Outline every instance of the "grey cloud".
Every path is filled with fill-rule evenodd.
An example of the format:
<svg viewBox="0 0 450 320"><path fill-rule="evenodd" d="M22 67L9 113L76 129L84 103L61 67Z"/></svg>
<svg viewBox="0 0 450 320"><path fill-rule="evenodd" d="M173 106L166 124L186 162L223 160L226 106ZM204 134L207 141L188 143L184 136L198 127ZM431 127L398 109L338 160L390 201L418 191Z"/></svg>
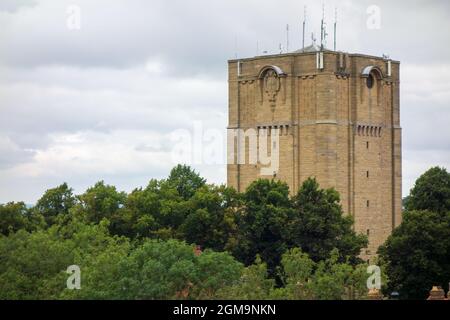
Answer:
<svg viewBox="0 0 450 320"><path fill-rule="evenodd" d="M34 0L2 0L0 3L0 12L3 11L11 13L13 13L17 12L20 8L27 7L32 7L36 5L38 3Z"/></svg>
<svg viewBox="0 0 450 320"><path fill-rule="evenodd" d="M226 99L226 83L207 79L175 79L159 77L147 77L144 70L139 69L126 72L105 70L67 70L62 71L34 70L28 73L22 73L19 79L11 77L0 83L0 98L3 104L2 109L3 117L0 117L0 131L7 131L27 133L33 132L38 135L54 132L92 129L99 131L106 131L121 128L158 130L166 132L191 125L188 120L204 114L204 110L209 110L213 118L218 118L218 111L223 109ZM39 81L40 76L43 80Z"/></svg>
<svg viewBox="0 0 450 320"><path fill-rule="evenodd" d="M0 170L10 168L16 166L17 164L24 163L31 160L36 152L30 149L23 149L16 145L8 136L4 137L0 137Z"/></svg>
<svg viewBox="0 0 450 320"><path fill-rule="evenodd" d="M404 106L406 110L403 111L402 119L403 133L403 144L404 148L415 150L427 150L435 152L439 150L449 150L450 146L449 140L450 134L450 128L449 124L450 114L450 110L448 107L448 102L446 105L419 103L405 103Z"/></svg>
<svg viewBox="0 0 450 320"><path fill-rule="evenodd" d="M67 15L66 10L71 1L43 2L35 8L35 12L14 20L3 21L3 48L0 58L5 63L28 67L52 64L71 65L83 67L106 67L125 68L142 64L149 58L162 60L168 67L167 71L174 75L207 74L224 77L226 69L226 59L234 57L235 51L241 56L251 56L256 54L256 42L259 41L260 49L274 53L278 51L278 43L285 44L285 24L291 24L291 49L300 47L300 22L303 9L301 4L288 0L266 3L258 1L161 1L134 1L125 2L98 1L80 1L82 27L78 32L66 28ZM326 16L330 31L329 43L330 47L334 4L339 7L338 48L348 51L357 51L379 55L389 53L393 58L412 61L444 60L450 53L448 46L442 46L442 34L436 31L449 29L450 23L444 14L448 5L444 0L432 5L422 1L405 2L379 1L375 3L381 8L381 30L367 30L366 25L367 15L366 11L371 1L352 1L343 3L332 2L327 6ZM309 13L307 42L312 31L318 32L321 11L320 4L307 0ZM411 38L413 34L424 41L415 41Z"/></svg>
<svg viewBox="0 0 450 320"><path fill-rule="evenodd" d="M285 44L285 26L290 23L290 49L301 46L300 29L304 3L308 5L307 44L313 31L318 35L322 2L286 0L275 1L239 0L214 1L189 0L75 1L81 8L81 31L68 30L66 8L74 1L2 1L0 5L0 121L0 201L15 200L35 201L46 189L66 181L79 192L101 179L127 190L147 183L148 179L164 177L170 169L171 163L158 160L171 149L168 133L179 128L192 129L193 121L202 121L205 127L224 129L227 124L227 58L255 56L257 40L260 52L277 53L279 44ZM405 191L423 170L432 165L450 166L448 138L450 133L448 124L449 88L442 84L450 81L444 72L433 77L428 75L450 64L450 47L441 34L450 28L450 22L446 16L450 8L450 2L417 0L401 2L364 0L360 1L330 1L325 4L330 36L327 43L330 48L334 6L339 7L338 50L379 55L385 53L402 62L402 71L411 65L421 66L417 71L402 74L401 106L403 132ZM84 167L92 164L82 156L107 143L102 155L94 157L103 167L108 158L129 157L129 165L120 161L115 172L100 167L96 172L95 163L84 172ZM366 29L367 7L374 4L381 8L381 30ZM196 166L211 182L225 182L225 166ZM73 135L87 135L86 140L78 144L56 140ZM151 133L157 132L159 139L153 139ZM145 135L146 140L132 134ZM59 152L70 153L66 158Z"/></svg>

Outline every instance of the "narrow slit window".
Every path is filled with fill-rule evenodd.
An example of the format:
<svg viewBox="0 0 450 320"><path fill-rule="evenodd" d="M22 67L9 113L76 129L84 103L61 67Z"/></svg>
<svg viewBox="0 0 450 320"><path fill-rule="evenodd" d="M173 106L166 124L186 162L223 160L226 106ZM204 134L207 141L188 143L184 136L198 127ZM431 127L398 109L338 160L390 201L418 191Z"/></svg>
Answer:
<svg viewBox="0 0 450 320"><path fill-rule="evenodd" d="M372 89L374 85L374 78L372 74L371 74L367 77L366 82L366 84L369 89Z"/></svg>

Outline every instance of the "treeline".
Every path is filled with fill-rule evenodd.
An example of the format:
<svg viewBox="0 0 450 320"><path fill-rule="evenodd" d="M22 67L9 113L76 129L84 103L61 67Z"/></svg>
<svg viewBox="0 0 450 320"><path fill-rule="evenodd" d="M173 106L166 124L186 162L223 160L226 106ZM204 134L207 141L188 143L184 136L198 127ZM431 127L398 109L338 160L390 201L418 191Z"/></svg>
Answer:
<svg viewBox="0 0 450 320"><path fill-rule="evenodd" d="M129 194L117 191L115 187L99 182L79 196L66 184L49 190L30 209L23 203L8 203L0 206L0 299L291 299L364 299L366 294L367 265L357 257L367 243L367 236L354 233L352 217L344 214L339 203L339 194L333 189L321 189L315 179L307 179L296 194L290 198L287 184L273 180L257 180L244 193L238 193L232 188L207 184L205 180L188 167L179 165L173 169L167 179L150 181L146 187L135 189ZM411 293L411 285L398 269L408 267L397 260L408 257L409 252L399 256L397 250L413 250L404 233L410 234L411 230L406 226L415 216L411 212L381 250L381 264L388 270L389 280L385 289ZM450 219L446 220L450 206L436 207L436 203L449 205L450 197L446 194L447 203L439 196L432 209L417 199L425 196L415 191L417 184L407 202L410 212L429 209L441 218L441 228L450 227ZM66 289L66 267L77 264L81 271L81 290ZM430 257L438 260L443 269L448 262L450 238L448 234L441 235L448 240ZM434 168L444 185L450 181L449 175L444 169ZM439 277L431 275L420 284L415 283L416 288L428 281L436 281L445 278L445 272L441 270ZM433 181L433 187L440 185ZM415 291L415 295L424 293Z"/></svg>

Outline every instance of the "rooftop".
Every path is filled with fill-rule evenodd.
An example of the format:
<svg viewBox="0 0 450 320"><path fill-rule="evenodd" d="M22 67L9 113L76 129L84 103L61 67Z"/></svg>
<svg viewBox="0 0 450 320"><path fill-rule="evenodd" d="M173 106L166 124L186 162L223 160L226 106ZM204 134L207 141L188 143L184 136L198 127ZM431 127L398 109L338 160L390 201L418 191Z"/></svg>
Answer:
<svg viewBox="0 0 450 320"><path fill-rule="evenodd" d="M293 53L308 53L322 51L332 51L324 47L321 51L321 46L314 43L309 46L306 47L292 52Z"/></svg>

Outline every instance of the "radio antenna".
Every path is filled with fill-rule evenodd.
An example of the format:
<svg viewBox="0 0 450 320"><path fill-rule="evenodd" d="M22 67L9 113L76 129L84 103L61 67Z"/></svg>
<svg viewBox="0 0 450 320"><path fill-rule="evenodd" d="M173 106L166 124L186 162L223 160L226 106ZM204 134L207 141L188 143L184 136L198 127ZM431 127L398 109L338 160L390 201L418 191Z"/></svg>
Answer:
<svg viewBox="0 0 450 320"><path fill-rule="evenodd" d="M289 53L289 24L287 24L286 27L286 53Z"/></svg>
<svg viewBox="0 0 450 320"><path fill-rule="evenodd" d="M337 8L335 8L335 15L334 30L334 51L336 51L336 47L337 31Z"/></svg>
<svg viewBox="0 0 450 320"><path fill-rule="evenodd" d="M304 52L305 46L305 38L306 22L306 12L307 8L308 7L304 6L304 15L303 22L302 39L302 48Z"/></svg>
<svg viewBox="0 0 450 320"><path fill-rule="evenodd" d="M323 50L324 46L324 22L325 10L325 6L323 3L322 8L322 12L321 29L321 50Z"/></svg>

